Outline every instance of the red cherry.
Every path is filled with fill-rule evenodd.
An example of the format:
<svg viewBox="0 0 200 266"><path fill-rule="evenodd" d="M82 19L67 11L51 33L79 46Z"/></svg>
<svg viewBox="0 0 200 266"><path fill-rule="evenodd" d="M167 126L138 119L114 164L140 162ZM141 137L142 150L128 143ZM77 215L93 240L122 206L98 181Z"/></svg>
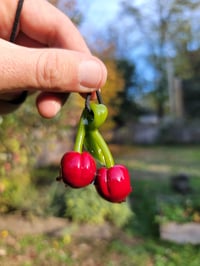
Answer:
<svg viewBox="0 0 200 266"><path fill-rule="evenodd" d="M62 158L61 161L61 178L63 182L70 186L74 188L79 188L84 187L88 185L93 182L96 172L96 165L95 161L91 155L87 152L79 153L80 152L70 151L72 152L65 153Z"/></svg>
<svg viewBox="0 0 200 266"><path fill-rule="evenodd" d="M129 172L128 172L127 168L122 165L116 165L108 169L104 167L103 167L98 170L95 182L95 186L99 194L105 199L111 202L119 203L125 201L126 197L130 194L132 190L131 185Z"/></svg>

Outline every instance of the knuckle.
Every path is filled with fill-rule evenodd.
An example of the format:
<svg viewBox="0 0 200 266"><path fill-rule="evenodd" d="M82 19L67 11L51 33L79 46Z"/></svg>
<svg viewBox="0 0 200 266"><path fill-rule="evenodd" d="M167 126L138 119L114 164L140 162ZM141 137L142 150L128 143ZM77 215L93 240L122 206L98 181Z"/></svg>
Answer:
<svg viewBox="0 0 200 266"><path fill-rule="evenodd" d="M61 60L58 54L58 53L44 51L44 52L41 53L38 59L36 69L36 75L37 81L40 87L45 88L49 88L57 87L59 86L60 78L60 73Z"/></svg>

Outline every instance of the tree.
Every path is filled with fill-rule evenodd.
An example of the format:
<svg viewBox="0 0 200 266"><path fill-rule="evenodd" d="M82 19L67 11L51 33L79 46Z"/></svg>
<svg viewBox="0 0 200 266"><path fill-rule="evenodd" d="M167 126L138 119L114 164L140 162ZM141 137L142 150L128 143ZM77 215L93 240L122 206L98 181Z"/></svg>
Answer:
<svg viewBox="0 0 200 266"><path fill-rule="evenodd" d="M135 78L135 65L125 59L120 59L116 61L117 68L119 72L122 76L124 80L124 83L123 90L119 91L116 96L116 103L118 102L117 99L121 99L120 100L118 108L118 112L114 117L114 119L118 126L122 126L127 123L130 118L133 119L133 117L137 117L142 111L140 107L136 104L133 95L132 96L131 92L133 89L133 87L137 86ZM130 116L131 113L131 118Z"/></svg>
<svg viewBox="0 0 200 266"><path fill-rule="evenodd" d="M51 4L56 5L57 4L57 0L48 0Z"/></svg>
<svg viewBox="0 0 200 266"><path fill-rule="evenodd" d="M167 89L167 73L166 64L169 57L173 57L180 53L186 43L194 41L194 31L195 29L194 24L191 18L199 11L200 3L198 0L190 1L192 0L162 0L146 1L139 5L132 4L127 0L123 2L124 17L128 15L135 27L139 30L141 42L146 43L147 59L153 70L154 75L153 84L153 91L154 97L157 107L157 112L160 117L162 117L164 113L164 105L168 96ZM134 42L133 38L131 42Z"/></svg>
<svg viewBox="0 0 200 266"><path fill-rule="evenodd" d="M105 85L102 89L102 95L104 102L108 108L109 113L108 118L103 128L107 130L109 129L113 129L114 126L115 128L115 121L112 119L120 114L120 107L122 100L122 98L118 97L119 93L123 91L125 82L124 78L122 74L119 70L117 64L115 60L111 58L104 58L104 62L106 65L108 72L108 76L107 81Z"/></svg>
<svg viewBox="0 0 200 266"><path fill-rule="evenodd" d="M60 1L56 0L50 0L51 3L52 1L54 5L59 4L59 8L62 9L63 12L67 14L67 15L76 25L80 25L82 23L83 17L82 12L81 12L77 3L77 0L64 0Z"/></svg>

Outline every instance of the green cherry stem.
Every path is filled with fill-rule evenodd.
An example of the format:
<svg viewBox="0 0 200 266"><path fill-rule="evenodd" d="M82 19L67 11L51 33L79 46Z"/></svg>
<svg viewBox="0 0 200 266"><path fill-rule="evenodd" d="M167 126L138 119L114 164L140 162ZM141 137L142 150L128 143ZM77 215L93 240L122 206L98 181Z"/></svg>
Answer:
<svg viewBox="0 0 200 266"><path fill-rule="evenodd" d="M110 167L114 166L114 160L112 155L105 141L101 135L98 130L91 130L90 133L91 137L92 135L93 141L94 139L100 148L103 154L105 160L106 166L106 167L110 168Z"/></svg>
<svg viewBox="0 0 200 266"><path fill-rule="evenodd" d="M87 150L98 160L100 164L105 165L106 165L105 158L101 148L98 144L96 140L97 139L92 136L95 135L90 133L93 131L89 130L86 130L85 140L84 141L84 145L86 149Z"/></svg>
<svg viewBox="0 0 200 266"><path fill-rule="evenodd" d="M76 138L75 137L74 151L80 152L81 153L83 149L83 145L85 136L85 129L84 120L83 116L81 116L78 126Z"/></svg>

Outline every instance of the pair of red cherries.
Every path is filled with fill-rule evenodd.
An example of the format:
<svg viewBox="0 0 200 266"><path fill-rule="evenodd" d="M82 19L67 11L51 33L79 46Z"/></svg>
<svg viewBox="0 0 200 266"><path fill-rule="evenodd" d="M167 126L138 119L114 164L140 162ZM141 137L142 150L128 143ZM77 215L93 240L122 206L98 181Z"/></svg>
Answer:
<svg viewBox="0 0 200 266"><path fill-rule="evenodd" d="M89 152L84 152L80 153L75 151L67 152L62 158L61 163L61 177L64 183L74 188L81 188L86 186L94 182L96 189L101 196L105 199L109 201L118 203L123 202L131 191L130 178L127 168L122 165L115 165L109 168L103 167L97 169L95 160Z"/></svg>
<svg viewBox="0 0 200 266"><path fill-rule="evenodd" d="M74 150L64 154L61 160L60 167L60 175L57 180L62 180L66 185L68 185L73 188L80 188L85 187L93 183L99 195L109 202L118 203L124 202L132 190L130 178L130 175L127 168L123 165L115 164L111 153L105 141L99 132L99 128L105 121L108 113L107 108L103 103L99 91L97 91L98 104L94 103L95 102L90 103L90 95L87 96L86 100L86 104L80 119L74 146ZM97 167L98 163L101 167Z"/></svg>

